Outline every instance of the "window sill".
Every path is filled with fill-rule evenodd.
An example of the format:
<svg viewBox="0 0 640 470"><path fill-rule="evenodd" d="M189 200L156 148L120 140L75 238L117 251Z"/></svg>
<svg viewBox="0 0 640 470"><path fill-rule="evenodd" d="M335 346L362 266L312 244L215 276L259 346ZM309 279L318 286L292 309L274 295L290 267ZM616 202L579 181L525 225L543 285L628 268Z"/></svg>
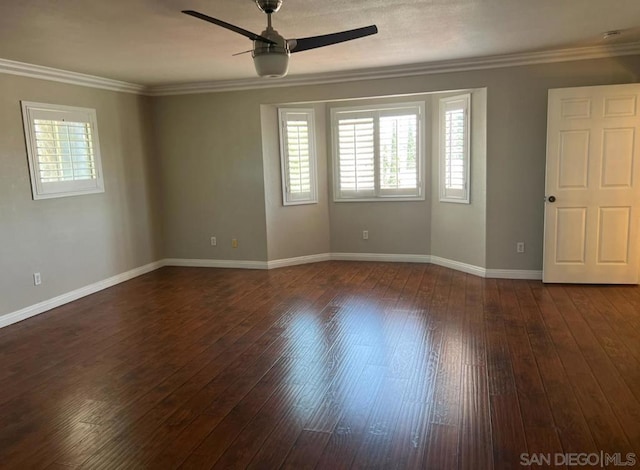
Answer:
<svg viewBox="0 0 640 470"><path fill-rule="evenodd" d="M439 202L444 203L464 204L468 205L470 204L470 200L468 199L453 199L441 198L440 197Z"/></svg>
<svg viewBox="0 0 640 470"><path fill-rule="evenodd" d="M305 205L318 204L318 200L314 200L312 201L292 201L284 202L283 205L285 207L294 206Z"/></svg>
<svg viewBox="0 0 640 470"><path fill-rule="evenodd" d="M339 203L362 202L414 202L425 201L425 197L375 197L371 198L334 198L332 202Z"/></svg>

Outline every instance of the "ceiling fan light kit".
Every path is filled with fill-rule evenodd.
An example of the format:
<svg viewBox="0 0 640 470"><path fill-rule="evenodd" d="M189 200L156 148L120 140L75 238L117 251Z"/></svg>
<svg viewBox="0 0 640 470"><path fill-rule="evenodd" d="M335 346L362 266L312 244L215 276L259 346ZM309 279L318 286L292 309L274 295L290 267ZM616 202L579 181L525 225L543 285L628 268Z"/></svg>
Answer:
<svg viewBox="0 0 640 470"><path fill-rule="evenodd" d="M285 76L288 72L289 58L290 54L286 47L274 46L262 46L254 48L252 55L256 72L260 77L271 78L277 78Z"/></svg>
<svg viewBox="0 0 640 470"><path fill-rule="evenodd" d="M263 41L259 40L254 41L254 47L252 53L255 68L258 76L268 78L278 78L287 75L290 54L289 43L272 27L271 20L271 13L267 12L268 18L268 23L267 27L261 34L262 37L269 39L272 43L267 43ZM273 7L279 10L282 0L277 1L271 0L256 0L256 2L261 9ZM269 6L261 5L267 3L274 4Z"/></svg>
<svg viewBox="0 0 640 470"><path fill-rule="evenodd" d="M378 32L377 27L374 25L341 32L305 38L293 39L286 39L277 32L272 26L271 15L279 10L282 5L282 0L254 0L260 10L267 14L267 28L259 35L223 21L192 10L183 10L182 13L214 24L242 35L252 40L254 45L252 55L256 71L259 77L273 78L282 77L287 74L290 54L316 48L323 47L371 35Z"/></svg>

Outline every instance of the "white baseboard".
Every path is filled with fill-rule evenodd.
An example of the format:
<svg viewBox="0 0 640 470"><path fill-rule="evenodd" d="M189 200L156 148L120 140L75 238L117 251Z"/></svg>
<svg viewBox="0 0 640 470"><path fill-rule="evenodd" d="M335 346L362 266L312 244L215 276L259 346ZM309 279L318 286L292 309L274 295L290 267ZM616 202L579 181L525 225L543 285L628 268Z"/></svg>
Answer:
<svg viewBox="0 0 640 470"><path fill-rule="evenodd" d="M331 253L330 256L331 260L350 261L366 261L391 262L427 263L431 262L431 256L427 255L409 254L389 254L367 253Z"/></svg>
<svg viewBox="0 0 640 470"><path fill-rule="evenodd" d="M267 261L220 260L208 259L181 259L173 258L164 260L164 266L189 267L226 268L235 269L273 269L290 266L326 261L332 259L328 252L323 254L309 255L297 257Z"/></svg>
<svg viewBox="0 0 640 470"><path fill-rule="evenodd" d="M285 259L266 261L225 260L191 259L166 259L154 262L114 276L109 278L24 308L20 310L0 316L0 328L13 324L86 296L100 291L165 266L249 269L259 269L264 270L332 260L423 263L431 263L477 276L488 278L542 280L542 271L528 270L518 270L488 269L456 261L429 255L407 254L347 253L325 253Z"/></svg>
<svg viewBox="0 0 640 470"><path fill-rule="evenodd" d="M17 311L0 316L0 328L7 326L45 312L52 309L86 296L92 294L160 268L164 265L164 261L160 260L128 271L80 288L58 296L21 309Z"/></svg>
<svg viewBox="0 0 640 470"><path fill-rule="evenodd" d="M218 268L241 269L268 269L268 263L264 261L228 260L200 259L183 259L172 258L164 260L164 266L187 267L199 267Z"/></svg>
<svg viewBox="0 0 640 470"><path fill-rule="evenodd" d="M486 277L486 272L485 268L480 267L473 265L443 258L435 256L431 256L431 263L434 264L452 269L481 277Z"/></svg>
<svg viewBox="0 0 640 470"><path fill-rule="evenodd" d="M530 270L515 270L493 269L487 269L484 277L488 278L505 279L532 280L542 280L542 271Z"/></svg>
<svg viewBox="0 0 640 470"><path fill-rule="evenodd" d="M331 253L323 253L325 254L309 255L291 258L268 261L267 264L267 269L273 269L290 266L320 262L328 261L333 259Z"/></svg>
<svg viewBox="0 0 640 470"><path fill-rule="evenodd" d="M528 270L485 269L485 268L439 257L433 256L431 258L431 263L470 274L485 278L510 279L533 280L542 280L542 271Z"/></svg>

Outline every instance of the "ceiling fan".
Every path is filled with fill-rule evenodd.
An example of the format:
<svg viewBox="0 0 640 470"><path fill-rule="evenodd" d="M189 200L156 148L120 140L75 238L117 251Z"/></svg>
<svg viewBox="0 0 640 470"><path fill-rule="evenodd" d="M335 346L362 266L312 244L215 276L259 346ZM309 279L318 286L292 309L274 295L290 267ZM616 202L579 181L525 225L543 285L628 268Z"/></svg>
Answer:
<svg viewBox="0 0 640 470"><path fill-rule="evenodd" d="M267 77L271 78L282 77L287 74L290 54L307 50L331 45L375 34L379 31L375 25L324 35L295 39L286 39L277 32L272 26L271 15L279 10L282 4L282 0L254 0L260 10L267 14L268 19L267 28L259 35L223 21L192 10L182 10L183 13L214 24L230 30L253 40L253 46L252 55L257 74L261 77Z"/></svg>

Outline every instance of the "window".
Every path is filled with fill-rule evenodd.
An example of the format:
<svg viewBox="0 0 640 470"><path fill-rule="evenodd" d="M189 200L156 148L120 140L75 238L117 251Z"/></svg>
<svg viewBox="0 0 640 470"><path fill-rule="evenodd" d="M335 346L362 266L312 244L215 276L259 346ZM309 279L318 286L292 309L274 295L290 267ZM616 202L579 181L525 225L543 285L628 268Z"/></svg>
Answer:
<svg viewBox="0 0 640 470"><path fill-rule="evenodd" d="M103 192L104 190L100 157L96 115L95 110L89 109L29 102L22 101L23 120L31 180L33 199L40 199Z"/></svg>
<svg viewBox="0 0 640 470"><path fill-rule="evenodd" d="M470 94L440 99L439 112L440 141L440 201L448 202L469 203L470 139Z"/></svg>
<svg viewBox="0 0 640 470"><path fill-rule="evenodd" d="M314 128L314 113L312 109L279 109L281 161L283 188L283 204L288 205L317 203L316 181L316 166Z"/></svg>
<svg viewBox="0 0 640 470"><path fill-rule="evenodd" d="M335 201L384 199L391 200L415 200L424 198L423 177L423 143L422 118L425 106L421 103L404 103L395 105L372 108L337 108L332 110L332 129L334 145L334 178L335 186L334 197Z"/></svg>

